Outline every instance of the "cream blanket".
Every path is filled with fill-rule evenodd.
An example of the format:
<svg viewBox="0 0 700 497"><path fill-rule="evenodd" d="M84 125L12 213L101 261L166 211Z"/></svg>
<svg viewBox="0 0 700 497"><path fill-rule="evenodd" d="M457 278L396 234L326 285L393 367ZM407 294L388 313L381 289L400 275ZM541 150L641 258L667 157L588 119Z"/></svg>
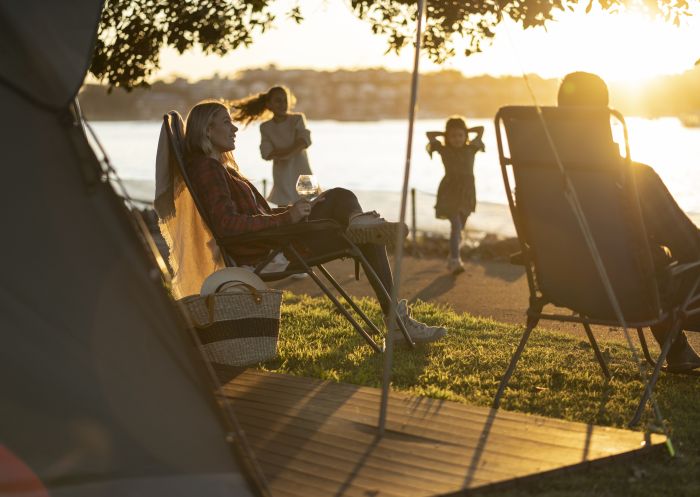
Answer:
<svg viewBox="0 0 700 497"><path fill-rule="evenodd" d="M154 207L159 217L159 228L169 248L169 262L173 271L172 292L175 299L194 294L199 294L202 283L207 276L225 266L222 256L210 231L199 214L193 199L179 171L176 154L171 150L165 121L159 137L156 161L156 191ZM178 117L173 124L179 128L179 136L184 136L182 120ZM183 151L183 143L174 143Z"/></svg>

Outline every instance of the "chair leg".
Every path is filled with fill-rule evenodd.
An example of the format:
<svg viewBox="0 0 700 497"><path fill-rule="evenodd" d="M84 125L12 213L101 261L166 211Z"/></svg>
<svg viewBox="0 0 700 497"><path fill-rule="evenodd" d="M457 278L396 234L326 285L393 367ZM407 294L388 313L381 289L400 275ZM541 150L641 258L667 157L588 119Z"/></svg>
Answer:
<svg viewBox="0 0 700 497"><path fill-rule="evenodd" d="M650 354L644 334L642 328L637 328L637 332L641 347L647 363L653 367L655 367L656 363L653 359Z"/></svg>
<svg viewBox="0 0 700 497"><path fill-rule="evenodd" d="M388 301L390 301L391 297L384 286L376 273L359 249L348 239L343 234L343 237L352 249L353 254L362 266L367 278L375 283L380 288L384 298ZM417 346L410 336L403 322L399 317L395 309L394 311L394 317L405 340L411 349L413 349ZM374 289L375 285L371 285Z"/></svg>
<svg viewBox="0 0 700 497"><path fill-rule="evenodd" d="M636 426L639 422L643 413L644 407L649 400L659 376L662 366L665 361L672 344L679 334L681 330L681 320L677 318L674 322L670 332L667 336L664 342L659 356L656 361L653 372L646 385L641 399L636 411L632 419L629 424L630 428Z"/></svg>
<svg viewBox="0 0 700 497"><path fill-rule="evenodd" d="M525 329L518 347L512 357L509 365L505 373L500 382L498 390L493 402L492 407L496 409L500 406L501 398L514 371L517 363L522 353L529 338L531 332L539 320L528 316L526 331Z"/></svg>
<svg viewBox="0 0 700 497"><path fill-rule="evenodd" d="M282 249L277 249L272 251L271 251L265 259L259 263L257 265L254 270L255 274L261 275L260 274L260 273L278 254L282 252Z"/></svg>
<svg viewBox="0 0 700 497"><path fill-rule="evenodd" d="M372 330L375 334L380 334L380 331L374 323L354 301L333 277L323 265L317 265L319 269L338 292L342 295L345 300Z"/></svg>
<svg viewBox="0 0 700 497"><path fill-rule="evenodd" d="M381 290L385 299L389 301L391 298L375 271L362 256L362 265L368 279L373 279ZM403 321L398 314L397 309L394 307L393 316L396 321L405 341L411 349L415 349L416 344L408 332Z"/></svg>
<svg viewBox="0 0 700 497"><path fill-rule="evenodd" d="M328 288L306 263L303 259L293 247L289 245L289 251L297 261L305 270L327 297L331 300L338 310L355 329L375 351L381 353L383 350L354 318L338 300Z"/></svg>
<svg viewBox="0 0 700 497"><path fill-rule="evenodd" d="M594 351L596 357L600 365L604 375L607 380L611 380L611 376L608 367L600 350L596 340L593 334L589 324L584 322L583 325L587 335L590 343Z"/></svg>

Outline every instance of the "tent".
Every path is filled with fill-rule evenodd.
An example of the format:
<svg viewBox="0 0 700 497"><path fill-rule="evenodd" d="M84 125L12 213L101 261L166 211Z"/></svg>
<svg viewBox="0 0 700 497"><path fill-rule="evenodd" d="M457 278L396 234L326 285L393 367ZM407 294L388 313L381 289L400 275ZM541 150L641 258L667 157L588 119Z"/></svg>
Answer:
<svg viewBox="0 0 700 497"><path fill-rule="evenodd" d="M90 147L73 102L89 65L102 4L100 0L0 2L0 100L5 116L0 141L3 152L3 190L0 199L0 218L4 230L0 279L0 495L100 496L104 495L245 496L266 493L241 445L228 443L231 431L215 402L211 383L193 351L192 341L143 246L122 199L115 194Z"/></svg>

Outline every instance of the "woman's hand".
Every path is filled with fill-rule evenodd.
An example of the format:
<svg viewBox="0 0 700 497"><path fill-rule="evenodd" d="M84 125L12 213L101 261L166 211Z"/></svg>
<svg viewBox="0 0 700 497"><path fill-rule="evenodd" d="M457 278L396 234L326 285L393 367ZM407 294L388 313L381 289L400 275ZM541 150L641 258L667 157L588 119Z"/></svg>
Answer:
<svg viewBox="0 0 700 497"><path fill-rule="evenodd" d="M304 199L301 199L296 202L289 208L289 212L293 223L296 223L306 218L310 213L312 204L309 201Z"/></svg>
<svg viewBox="0 0 700 497"><path fill-rule="evenodd" d="M310 202L311 206L312 207L318 203L325 201L325 198L326 192L322 192L315 198Z"/></svg>

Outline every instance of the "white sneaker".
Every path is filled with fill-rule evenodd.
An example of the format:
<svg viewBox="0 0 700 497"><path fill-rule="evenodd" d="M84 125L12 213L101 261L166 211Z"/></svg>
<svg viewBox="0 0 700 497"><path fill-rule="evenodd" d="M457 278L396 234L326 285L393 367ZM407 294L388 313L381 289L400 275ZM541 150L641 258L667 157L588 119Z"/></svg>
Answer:
<svg viewBox="0 0 700 497"><path fill-rule="evenodd" d="M406 225L398 222L388 222L375 211L361 213L355 216L350 221L346 233L351 241L358 244L372 243L390 246L394 245L397 237L397 233L401 232L402 239L406 237L408 233L408 229Z"/></svg>
<svg viewBox="0 0 700 497"><path fill-rule="evenodd" d="M463 263L460 258L450 258L448 260L447 267L448 271L452 273L453 275L457 275L465 271Z"/></svg>
<svg viewBox="0 0 700 497"><path fill-rule="evenodd" d="M262 274L268 273L272 273L284 271L291 262L286 258L282 252L279 252L261 271Z"/></svg>
<svg viewBox="0 0 700 497"><path fill-rule="evenodd" d="M427 343L436 341L445 336L447 332L446 328L438 326L430 326L420 322L410 317L410 310L405 299L401 299L397 305L397 312L412 339L416 343ZM389 337L396 343L406 339L394 319L390 324L385 316L385 323L389 332Z"/></svg>

